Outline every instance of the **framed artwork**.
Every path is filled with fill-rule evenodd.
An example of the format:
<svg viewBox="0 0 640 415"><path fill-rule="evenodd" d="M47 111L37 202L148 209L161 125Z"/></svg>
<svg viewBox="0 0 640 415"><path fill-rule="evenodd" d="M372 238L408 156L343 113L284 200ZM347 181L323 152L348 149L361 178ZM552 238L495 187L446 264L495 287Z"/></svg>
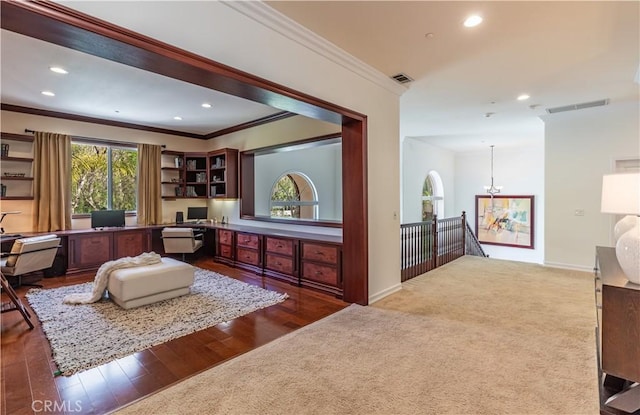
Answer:
<svg viewBox="0 0 640 415"><path fill-rule="evenodd" d="M520 196L497 195L492 197L488 195L476 195L476 218L475 232L480 243L485 244L534 249L534 195Z"/></svg>

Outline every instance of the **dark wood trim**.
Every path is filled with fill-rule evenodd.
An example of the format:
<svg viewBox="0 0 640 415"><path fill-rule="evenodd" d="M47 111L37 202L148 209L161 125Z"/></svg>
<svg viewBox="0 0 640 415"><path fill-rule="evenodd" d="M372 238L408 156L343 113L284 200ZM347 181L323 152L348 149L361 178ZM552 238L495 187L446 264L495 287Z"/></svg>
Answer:
<svg viewBox="0 0 640 415"><path fill-rule="evenodd" d="M338 222L315 220L293 219L281 219L264 216L253 216L247 215L245 216L241 216L241 219L252 220L275 223L294 225L311 226L329 227L336 228L342 228L342 223Z"/></svg>
<svg viewBox="0 0 640 415"><path fill-rule="evenodd" d="M345 301L368 304L368 257L367 166L366 162L367 146L367 124L365 115L216 62L212 60L134 32L47 0L30 1L0 1L1 18L0 25L4 29L124 64L268 105L275 106L282 110L342 125L343 151L343 231L344 297Z"/></svg>
<svg viewBox="0 0 640 415"><path fill-rule="evenodd" d="M361 304L368 304L368 215L367 164L367 119L359 120L350 120L344 123L342 132L343 198L343 273L344 277L343 286L345 301Z"/></svg>
<svg viewBox="0 0 640 415"><path fill-rule="evenodd" d="M291 112L284 111L281 112L243 123L223 129L207 134L203 137L206 139L209 139L229 134L235 132L269 123L281 120L298 115Z"/></svg>
<svg viewBox="0 0 640 415"><path fill-rule="evenodd" d="M246 152L240 152L239 159L239 188L240 206L239 210L241 219L251 219L255 217L255 154Z"/></svg>
<svg viewBox="0 0 640 415"><path fill-rule="evenodd" d="M85 116L62 112L34 108L2 103L0 107L1 110L56 118L105 125L151 132L206 140L239 131L288 118L298 114L287 112L282 112L269 116L250 121L206 134L199 134L169 129L165 129L138 124ZM20 141L17 138L12 140Z"/></svg>
<svg viewBox="0 0 640 415"><path fill-rule="evenodd" d="M0 106L1 110L56 118L111 126L139 130L147 131L164 134L174 135L192 138L202 138L201 135L172 130L153 127L137 124L91 117L67 113L20 106L2 103Z"/></svg>
<svg viewBox="0 0 640 415"><path fill-rule="evenodd" d="M0 135L1 140L23 141L21 142L33 142L34 140L33 136L32 135L28 135L9 133L2 132Z"/></svg>
<svg viewBox="0 0 640 415"><path fill-rule="evenodd" d="M250 154L256 154L260 155L276 153L280 151L294 147L309 145L311 148L313 143L317 143L317 145L329 144L331 143L319 143L325 141L330 141L337 143L342 136L341 132L318 136L312 137L291 142L283 143L275 145L257 148L249 150L243 151L243 153Z"/></svg>
<svg viewBox="0 0 640 415"><path fill-rule="evenodd" d="M1 28L117 62L261 103L287 111L337 124L342 123L342 116L361 120L364 115L236 69L196 54L85 14L49 0L39 0L30 2L16 1L6 1L0 2L2 13Z"/></svg>

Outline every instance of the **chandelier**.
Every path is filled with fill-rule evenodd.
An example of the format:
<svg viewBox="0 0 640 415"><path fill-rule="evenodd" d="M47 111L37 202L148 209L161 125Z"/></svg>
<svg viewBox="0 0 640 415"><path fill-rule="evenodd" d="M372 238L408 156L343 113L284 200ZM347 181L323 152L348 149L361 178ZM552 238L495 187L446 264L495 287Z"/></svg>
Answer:
<svg viewBox="0 0 640 415"><path fill-rule="evenodd" d="M491 196L492 199L495 194L501 193L500 192L503 186L495 186L494 183L493 167L494 157L493 153L494 151L494 145L491 145L491 182L490 186L484 186L484 188Z"/></svg>

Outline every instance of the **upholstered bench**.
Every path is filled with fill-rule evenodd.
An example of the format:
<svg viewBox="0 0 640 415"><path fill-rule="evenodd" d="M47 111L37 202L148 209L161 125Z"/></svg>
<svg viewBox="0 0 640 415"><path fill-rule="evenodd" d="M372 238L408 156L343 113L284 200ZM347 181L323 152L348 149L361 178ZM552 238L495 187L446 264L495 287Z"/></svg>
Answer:
<svg viewBox="0 0 640 415"><path fill-rule="evenodd" d="M109 277L107 288L111 299L123 308L127 309L149 304L159 301L184 295L189 293L194 280L194 267L183 262L163 256L160 263L144 266L120 269L113 271Z"/></svg>

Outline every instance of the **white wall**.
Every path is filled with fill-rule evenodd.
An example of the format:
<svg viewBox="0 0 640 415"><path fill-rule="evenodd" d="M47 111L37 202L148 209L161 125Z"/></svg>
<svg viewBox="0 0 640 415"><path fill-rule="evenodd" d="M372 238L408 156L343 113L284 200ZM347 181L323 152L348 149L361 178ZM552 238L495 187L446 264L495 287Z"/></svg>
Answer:
<svg viewBox="0 0 640 415"><path fill-rule="evenodd" d="M366 115L367 122L369 277L369 297L373 300L400 287L399 219L399 95L394 88L381 86L359 72L315 52L316 47L303 41L303 30L295 33L267 28L275 20L288 20L281 17L265 18L266 11L254 19L234 9L241 6L233 3L212 2L64 2L68 6L141 33L310 95Z"/></svg>
<svg viewBox="0 0 640 415"><path fill-rule="evenodd" d="M209 151L227 147L245 151L315 137L337 133L342 129L338 125L301 116L295 116L271 123L221 136L211 141ZM258 227L274 227L274 223L250 220L240 220L239 215L239 199L232 200L210 200L210 214L214 217L220 218L223 216L232 223ZM315 226L309 226L278 224L276 227L289 230L336 235L342 235L342 228L327 228ZM341 194L339 210L342 210Z"/></svg>
<svg viewBox="0 0 640 415"><path fill-rule="evenodd" d="M319 219L330 220L342 220L342 195L341 144L333 144L291 151L274 153L256 156L254 165L255 171L255 215L270 216L270 208L271 192L277 180L286 173L297 172L304 174L311 180L317 192Z"/></svg>
<svg viewBox="0 0 640 415"><path fill-rule="evenodd" d="M444 187L444 212L438 212L438 217L443 218L460 215L460 211L455 211L455 195L454 191L455 173L455 156L453 152L424 142L419 139L407 137L402 142L402 212L401 223L412 223L422 221L422 191L424 182L429 172L433 170L440 174Z"/></svg>
<svg viewBox="0 0 640 415"><path fill-rule="evenodd" d="M539 145L523 147L494 148L494 179L495 185L503 186L502 195L535 195L534 242L534 249L529 249L488 245L484 244L483 248L488 255L493 258L539 263L544 263L545 227L545 197L544 166L545 162L544 145L541 137ZM466 211L470 227L475 230L475 195L486 195L484 186L490 184L490 164L491 156L488 144L486 150L461 153L455 153L455 212Z"/></svg>
<svg viewBox="0 0 640 415"><path fill-rule="evenodd" d="M594 266L595 245L611 246L610 231L613 224L611 215L600 213L602 175L613 171L612 164L615 158L640 157L640 106L638 101L613 103L607 106L554 114L543 117L545 123L546 195L545 250L545 263L549 265L589 270ZM575 209L584 210L584 216L575 216Z"/></svg>

